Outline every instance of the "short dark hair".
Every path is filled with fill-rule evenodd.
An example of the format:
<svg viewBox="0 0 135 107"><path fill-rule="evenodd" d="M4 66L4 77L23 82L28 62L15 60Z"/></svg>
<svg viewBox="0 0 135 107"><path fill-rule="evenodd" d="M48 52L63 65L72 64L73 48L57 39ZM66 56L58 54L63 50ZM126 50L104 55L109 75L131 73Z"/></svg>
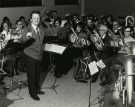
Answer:
<svg viewBox="0 0 135 107"><path fill-rule="evenodd" d="M32 18L32 15L35 14L39 14L40 16L40 11L38 10L33 10L30 15L30 18Z"/></svg>

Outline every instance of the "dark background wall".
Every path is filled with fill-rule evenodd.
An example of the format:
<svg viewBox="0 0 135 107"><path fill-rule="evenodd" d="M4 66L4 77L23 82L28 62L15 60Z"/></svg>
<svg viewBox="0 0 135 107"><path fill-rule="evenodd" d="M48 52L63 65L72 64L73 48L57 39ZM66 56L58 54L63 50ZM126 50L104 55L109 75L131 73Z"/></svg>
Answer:
<svg viewBox="0 0 135 107"><path fill-rule="evenodd" d="M85 2L86 6L85 11L88 15L88 13L101 14L112 14L116 16L122 15L126 15L131 14L129 15L133 14L134 16L135 12L135 0L86 0L86 4Z"/></svg>
<svg viewBox="0 0 135 107"><path fill-rule="evenodd" d="M134 15L135 17L135 0L85 0L85 12L86 14L93 13L97 15L104 14L111 14L115 16L124 15ZM76 13L80 14L81 12L81 10L80 5L55 5L55 0L42 0L42 4L41 6L37 6L15 7L5 7L7 8L0 7L0 21L4 16L8 16L14 22L18 17L22 15L27 17L28 18L30 13L33 9L37 9L40 10L41 8L45 10L55 9L58 10L59 14L62 15L68 12ZM82 0L78 0L80 1Z"/></svg>

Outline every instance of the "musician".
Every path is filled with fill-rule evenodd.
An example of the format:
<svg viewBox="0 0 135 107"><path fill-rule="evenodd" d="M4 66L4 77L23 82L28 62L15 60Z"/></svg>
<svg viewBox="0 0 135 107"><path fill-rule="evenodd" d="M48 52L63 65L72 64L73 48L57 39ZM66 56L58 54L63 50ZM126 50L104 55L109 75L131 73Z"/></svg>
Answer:
<svg viewBox="0 0 135 107"><path fill-rule="evenodd" d="M115 35L118 35L119 33L119 29L120 31L121 27L118 21L116 20L114 20L112 26L112 30Z"/></svg>
<svg viewBox="0 0 135 107"><path fill-rule="evenodd" d="M18 20L20 20L22 23L23 28L27 26L28 24L27 20L26 19L24 16L20 16Z"/></svg>
<svg viewBox="0 0 135 107"><path fill-rule="evenodd" d="M109 30L107 26L105 25L101 25L103 24L99 25L98 32L103 42L104 46L103 45L102 56L100 56L104 59L105 59L113 55L114 54L115 54L113 50L113 48L110 43L111 39L111 36L113 36L113 35L109 35L109 31L108 33Z"/></svg>
<svg viewBox="0 0 135 107"><path fill-rule="evenodd" d="M28 83L28 87L29 93L32 99L36 100L37 101L41 100L40 99L38 95L41 94L45 94L43 93L45 92L41 91L40 80L40 74L42 69L40 68L42 68L41 63L43 52L43 40L45 35L45 31L41 25L40 24L40 12L35 10L31 13L30 23L27 28L24 29L25 34L23 38L22 37L23 41L31 41L31 45L30 43L24 50L24 57L26 65L27 70L26 68Z"/></svg>
<svg viewBox="0 0 135 107"><path fill-rule="evenodd" d="M23 31L23 22L21 20L17 20L16 23L15 29L12 30L11 35L12 33L11 39L15 40L13 41L15 42L19 42L19 39L21 39L23 34L22 35Z"/></svg>
<svg viewBox="0 0 135 107"><path fill-rule="evenodd" d="M124 30L124 37L125 35L124 39L125 43L133 41L135 41L135 38L132 37L131 32L131 28L130 27L126 27Z"/></svg>
<svg viewBox="0 0 135 107"><path fill-rule="evenodd" d="M9 24L7 22L3 22L1 25L1 40L3 40L3 45L5 46L7 43L11 38L11 32Z"/></svg>
<svg viewBox="0 0 135 107"><path fill-rule="evenodd" d="M87 27L89 33L93 33L93 31L95 28L94 22L92 18L90 18L92 17L88 18L86 23Z"/></svg>
<svg viewBox="0 0 135 107"><path fill-rule="evenodd" d="M15 64L16 74L19 74L19 70L20 71L24 72L24 61L22 60L24 60L22 56L23 56L23 44L20 42L22 42L21 39L23 35L24 27L24 22L23 21L19 19L20 20L16 20L15 30L14 28L11 33L12 34L11 39L14 45L16 44L17 47L18 45L18 52L16 53L16 57Z"/></svg>
<svg viewBox="0 0 135 107"><path fill-rule="evenodd" d="M77 72L79 67L80 67L79 62L79 60L85 58L89 56L89 52L90 50L89 45L90 47L90 42L87 34L85 30L85 24L81 22L79 22L78 24L77 22L75 29L72 28L72 32L74 33L71 33L70 38L70 42L72 43L71 54L72 52L71 56L72 56L75 67L75 72Z"/></svg>
<svg viewBox="0 0 135 107"><path fill-rule="evenodd" d="M114 55L113 49L110 44L111 37L108 35L108 27L106 25L102 24L101 23L98 27L98 31L96 31L98 32L94 31L95 33L96 34L92 36L95 36L96 39L93 40L95 40L94 45L95 43L95 47L93 51L94 52L96 53L96 58L94 55L95 60L103 60L103 61L107 67L111 64L111 60L106 60L109 58ZM92 78L92 82L95 82L97 80L99 73L95 74ZM100 74L102 79L103 75L104 77L104 73L101 72ZM104 82L103 80L101 84L103 84L107 82L107 78Z"/></svg>

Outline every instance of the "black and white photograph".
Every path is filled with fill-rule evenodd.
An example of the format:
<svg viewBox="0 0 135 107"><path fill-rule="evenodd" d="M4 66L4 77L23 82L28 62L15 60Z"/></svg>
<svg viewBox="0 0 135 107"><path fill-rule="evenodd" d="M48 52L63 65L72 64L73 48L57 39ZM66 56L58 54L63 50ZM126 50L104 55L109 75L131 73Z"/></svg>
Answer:
<svg viewBox="0 0 135 107"><path fill-rule="evenodd" d="M0 107L135 107L135 0L0 0Z"/></svg>

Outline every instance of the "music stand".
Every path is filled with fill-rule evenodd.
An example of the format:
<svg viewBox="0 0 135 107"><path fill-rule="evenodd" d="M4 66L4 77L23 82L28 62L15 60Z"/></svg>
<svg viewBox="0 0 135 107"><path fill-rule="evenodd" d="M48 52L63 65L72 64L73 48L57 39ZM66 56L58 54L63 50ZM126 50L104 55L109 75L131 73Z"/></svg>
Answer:
<svg viewBox="0 0 135 107"><path fill-rule="evenodd" d="M51 54L57 54L62 55L66 49L68 47L66 46L61 45L54 43L46 43L44 47L44 51L49 52ZM50 89L53 90L57 95L57 91L56 88L60 85L56 84L57 80L57 79L54 75L54 80L53 84L49 87L44 87L44 89ZM51 69L52 65L52 63L49 68L50 71L50 69L54 71L55 68L53 66L53 69ZM51 58L50 56L50 60L53 60Z"/></svg>
<svg viewBox="0 0 135 107"><path fill-rule="evenodd" d="M94 61L89 64L88 65L88 66L90 73L91 76L98 72L98 67L97 69L96 62ZM92 106L91 105L91 83L92 79L90 77L89 84L89 102L88 107Z"/></svg>
<svg viewBox="0 0 135 107"><path fill-rule="evenodd" d="M102 60L99 60L99 58L97 56L95 51L94 50L94 54L97 61L93 61L90 63L87 62L90 73L91 77L92 76L98 73L100 69L102 72L102 69L106 67L106 66L103 61L102 63ZM91 105L91 100L90 102L91 98L91 84L92 78L90 78L89 83L89 102L88 107L92 106ZM101 101L97 101L100 103L101 103Z"/></svg>

